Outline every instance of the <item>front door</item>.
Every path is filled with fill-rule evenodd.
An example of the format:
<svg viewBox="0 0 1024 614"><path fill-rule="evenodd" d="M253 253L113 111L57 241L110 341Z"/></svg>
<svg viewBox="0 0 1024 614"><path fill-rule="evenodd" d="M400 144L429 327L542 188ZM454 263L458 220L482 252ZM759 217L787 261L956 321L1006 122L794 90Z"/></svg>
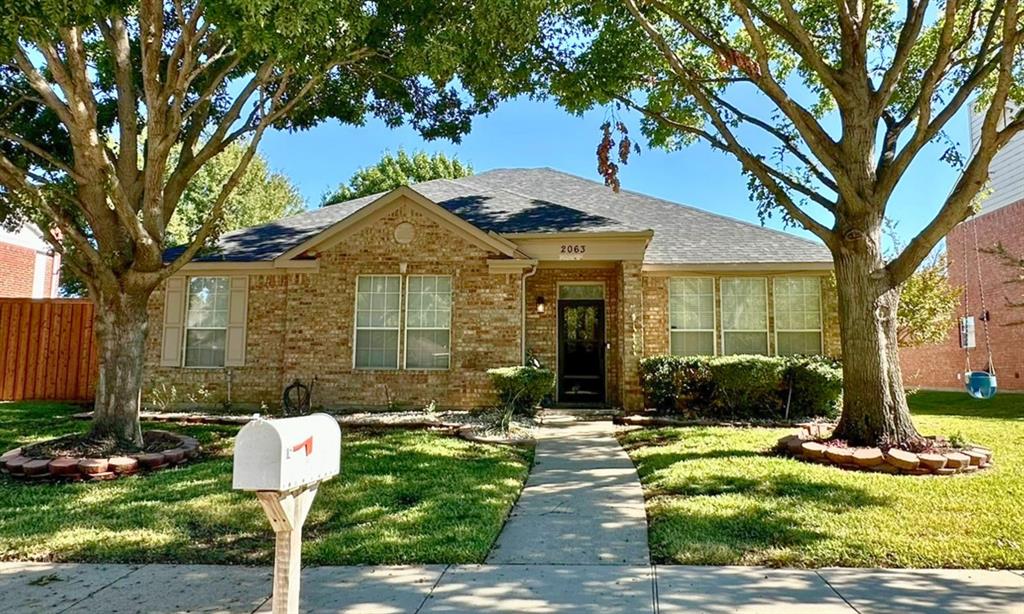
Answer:
<svg viewBox="0 0 1024 614"><path fill-rule="evenodd" d="M603 300L560 300L558 308L559 351L558 356L558 402L563 403L599 405L605 402L605 373L604 304Z"/></svg>

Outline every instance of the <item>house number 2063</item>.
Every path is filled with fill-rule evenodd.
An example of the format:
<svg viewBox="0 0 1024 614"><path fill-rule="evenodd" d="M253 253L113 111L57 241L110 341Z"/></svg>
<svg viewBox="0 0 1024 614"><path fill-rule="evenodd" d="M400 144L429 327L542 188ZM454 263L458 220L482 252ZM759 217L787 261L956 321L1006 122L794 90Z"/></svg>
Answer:
<svg viewBox="0 0 1024 614"><path fill-rule="evenodd" d="M586 253L586 245L578 244L562 244L560 247L560 254L565 255L581 255Z"/></svg>

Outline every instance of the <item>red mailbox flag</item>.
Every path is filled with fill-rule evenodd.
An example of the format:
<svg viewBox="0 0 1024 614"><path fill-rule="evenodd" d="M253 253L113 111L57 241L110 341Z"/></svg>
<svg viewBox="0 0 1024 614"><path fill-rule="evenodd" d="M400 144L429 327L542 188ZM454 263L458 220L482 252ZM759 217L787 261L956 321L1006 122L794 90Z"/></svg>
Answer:
<svg viewBox="0 0 1024 614"><path fill-rule="evenodd" d="M313 445L313 436L310 437L296 445L292 449L293 452L298 452L304 448L307 457L312 453Z"/></svg>

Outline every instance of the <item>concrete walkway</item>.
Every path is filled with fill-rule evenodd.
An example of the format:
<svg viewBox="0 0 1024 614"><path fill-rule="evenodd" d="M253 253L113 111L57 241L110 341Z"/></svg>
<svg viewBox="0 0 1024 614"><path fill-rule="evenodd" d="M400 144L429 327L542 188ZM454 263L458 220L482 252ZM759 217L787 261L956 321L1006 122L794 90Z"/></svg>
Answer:
<svg viewBox="0 0 1024 614"><path fill-rule="evenodd" d="M793 570L744 567L627 566L623 565L552 565L365 567L311 567L303 570L302 612L328 613L467 613L495 612L708 613L892 613L1024 613L1024 572L964 570L869 570L853 569ZM0 563L0 610L6 613L164 613L191 612L251 614L269 612L270 569L226 566L101 565L31 563Z"/></svg>
<svg viewBox="0 0 1024 614"><path fill-rule="evenodd" d="M572 565L608 564L646 565L649 561L647 526L642 487L633 464L614 436L614 427L609 420L579 421L570 413L545 412L542 426L538 431L534 466L519 499L486 562L490 564L549 564Z"/></svg>

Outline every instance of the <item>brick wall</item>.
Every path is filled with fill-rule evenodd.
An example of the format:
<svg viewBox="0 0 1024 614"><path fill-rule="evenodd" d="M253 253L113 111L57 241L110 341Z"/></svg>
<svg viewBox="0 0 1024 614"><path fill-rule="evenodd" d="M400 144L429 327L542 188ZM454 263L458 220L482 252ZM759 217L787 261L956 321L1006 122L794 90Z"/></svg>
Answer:
<svg viewBox="0 0 1024 614"><path fill-rule="evenodd" d="M558 284L568 282L591 282L605 285L605 328L606 342L612 346L605 356L606 374L606 402L611 405L620 405L620 370L621 332L619 327L621 274L616 267L602 268L539 268L535 274L527 278L527 283L526 348L548 368L557 373L557 352ZM545 313L539 314L536 309L536 297L544 297L546 304Z"/></svg>
<svg viewBox="0 0 1024 614"><path fill-rule="evenodd" d="M313 404L327 407L404 405L422 406L433 400L441 407L481 407L495 402L486 369L520 363L520 275L490 274L486 260L494 255L437 223L407 203L317 255L321 266L316 273L250 276L246 366L229 369L192 369L159 367L160 334L151 334L147 356L146 399L151 400L154 392L174 385L182 402L205 386L215 404L226 397L229 372L234 404L278 406L283 387L297 377L307 382L317 376ZM451 367L446 371L353 369L354 316L356 277L362 274L401 274L404 264L406 274L436 274L452 276ZM412 242L403 246L393 239L394 227L405 220L416 227ZM150 306L154 331L162 320L163 292L156 293ZM406 308L403 278L402 312ZM404 344L404 327L399 342Z"/></svg>
<svg viewBox="0 0 1024 614"><path fill-rule="evenodd" d="M1013 308L1010 303L1024 303L1024 283L1010 283L1019 273L1001 262L997 256L982 253L977 255L974 248L974 233L976 224L979 248L986 249L1001 242L1011 253L1024 258L1024 200L978 217L956 227L947 238L950 284L964 288L964 248L967 248L967 275L969 290L965 297L970 305L970 314L978 318L982 310L976 258L980 257L986 303L991 317L989 324L994 361L1000 388L1024 391L1024 308ZM954 324L944 342L929 346L902 349L901 362L905 385L932 388L959 388L963 385L962 374L966 368L965 351L959 347L959 328ZM986 367L987 357L981 321L977 321L977 347L970 351L972 368L979 369ZM958 315L963 315L964 303L962 298Z"/></svg>
<svg viewBox="0 0 1024 614"><path fill-rule="evenodd" d="M36 255L36 251L30 248L6 243L0 243L0 297L33 297L33 285Z"/></svg>

